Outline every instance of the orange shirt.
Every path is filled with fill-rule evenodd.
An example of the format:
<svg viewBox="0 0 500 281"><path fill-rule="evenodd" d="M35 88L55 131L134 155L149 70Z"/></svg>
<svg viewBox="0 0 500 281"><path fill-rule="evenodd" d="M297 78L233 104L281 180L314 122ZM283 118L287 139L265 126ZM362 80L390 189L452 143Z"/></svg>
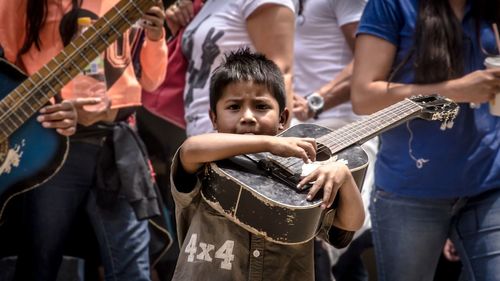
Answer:
<svg viewBox="0 0 500 281"><path fill-rule="evenodd" d="M140 105L142 88L148 91L153 91L162 83L166 73L167 55L167 48L164 38L158 41L145 40L140 53L140 61L142 74L139 80L135 75L130 52L129 31L112 44L105 52L106 67L106 76L108 87L107 93L112 103L112 108L117 108ZM66 13L71 10L71 0L49 0L48 7L48 12L45 24L40 32L41 50L33 46L29 51L18 58L19 52L25 39L26 33L25 26L26 16L24 12L26 8L26 0L0 1L0 45L3 47L6 59L24 69L28 75L35 73L63 49L63 45L59 31L61 20ZM96 18L102 16L119 1L115 0L84 0L81 9L85 11L85 15L92 14ZM72 86L68 84L61 91L63 98L70 98Z"/></svg>

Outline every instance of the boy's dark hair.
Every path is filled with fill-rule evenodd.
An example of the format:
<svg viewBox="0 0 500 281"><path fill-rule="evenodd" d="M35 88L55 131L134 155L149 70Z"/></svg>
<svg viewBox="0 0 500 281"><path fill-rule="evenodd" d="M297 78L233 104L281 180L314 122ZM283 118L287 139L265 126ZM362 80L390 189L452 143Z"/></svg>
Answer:
<svg viewBox="0 0 500 281"><path fill-rule="evenodd" d="M252 81L258 84L265 85L277 101L279 105L280 114L285 109L286 99L284 81L281 71L275 63L267 58L262 54L250 51L249 48L240 48L240 49L226 53L223 62L213 71L210 82L210 110L215 113L216 105L220 98L224 90L229 84L241 81Z"/></svg>

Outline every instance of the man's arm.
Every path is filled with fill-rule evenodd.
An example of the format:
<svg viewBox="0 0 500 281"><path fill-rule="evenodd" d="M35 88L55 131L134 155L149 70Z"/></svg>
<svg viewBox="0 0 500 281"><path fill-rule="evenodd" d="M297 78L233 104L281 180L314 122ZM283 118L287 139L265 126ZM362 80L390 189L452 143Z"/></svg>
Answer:
<svg viewBox="0 0 500 281"><path fill-rule="evenodd" d="M268 58L277 64L282 72L284 78L286 94L286 102L287 108L292 109L293 105L292 80L293 52L295 24L295 17L293 11L286 7L281 5L272 4L268 4L260 7L253 12L247 20L247 29L252 42L257 51L264 54ZM290 124L291 117L286 125Z"/></svg>
<svg viewBox="0 0 500 281"><path fill-rule="evenodd" d="M350 100L350 95L351 79L353 68L353 61L351 61L335 78L315 91L324 98L324 110L327 110L346 102ZM293 112L300 121L305 121L313 117L313 113L309 109L306 99L299 96L294 97L295 103ZM341 27L342 32L351 51L354 52L355 38L355 34L359 23L358 21L346 24Z"/></svg>

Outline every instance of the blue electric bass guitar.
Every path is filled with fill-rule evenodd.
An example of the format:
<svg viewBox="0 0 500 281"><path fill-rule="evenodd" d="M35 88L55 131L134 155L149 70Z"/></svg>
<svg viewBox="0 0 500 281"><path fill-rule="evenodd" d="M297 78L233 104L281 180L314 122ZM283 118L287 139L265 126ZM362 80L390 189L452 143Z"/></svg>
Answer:
<svg viewBox="0 0 500 281"><path fill-rule="evenodd" d="M122 34L152 6L157 2L153 0L122 0L116 6L112 8L82 35L76 38L54 58L33 75L27 77L21 70L4 60L0 59L0 205L0 221L9 202L18 195L33 189L46 181L59 170L67 154L68 148L68 140L51 129L44 129L36 119L38 110L46 105L61 89L67 83L79 73L95 58Z"/></svg>

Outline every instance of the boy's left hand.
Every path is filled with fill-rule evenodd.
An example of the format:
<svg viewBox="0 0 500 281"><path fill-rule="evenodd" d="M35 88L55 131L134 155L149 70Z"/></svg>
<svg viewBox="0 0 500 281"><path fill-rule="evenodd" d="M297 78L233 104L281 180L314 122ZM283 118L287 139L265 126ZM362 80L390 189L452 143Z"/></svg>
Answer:
<svg viewBox="0 0 500 281"><path fill-rule="evenodd" d="M301 180L298 186L300 188L306 185L307 183L314 182L307 196L307 200L312 200L320 189L323 189L323 202L321 206L324 209L331 207L334 200L340 187L345 183L348 178L352 177L351 173L347 166L340 162L335 162L319 167L312 172Z"/></svg>
<svg viewBox="0 0 500 281"><path fill-rule="evenodd" d="M152 7L143 15L142 19L144 24L143 23L144 30L145 28L147 38L152 41L157 41L163 38L164 30L165 14L163 6L160 0L158 5Z"/></svg>

